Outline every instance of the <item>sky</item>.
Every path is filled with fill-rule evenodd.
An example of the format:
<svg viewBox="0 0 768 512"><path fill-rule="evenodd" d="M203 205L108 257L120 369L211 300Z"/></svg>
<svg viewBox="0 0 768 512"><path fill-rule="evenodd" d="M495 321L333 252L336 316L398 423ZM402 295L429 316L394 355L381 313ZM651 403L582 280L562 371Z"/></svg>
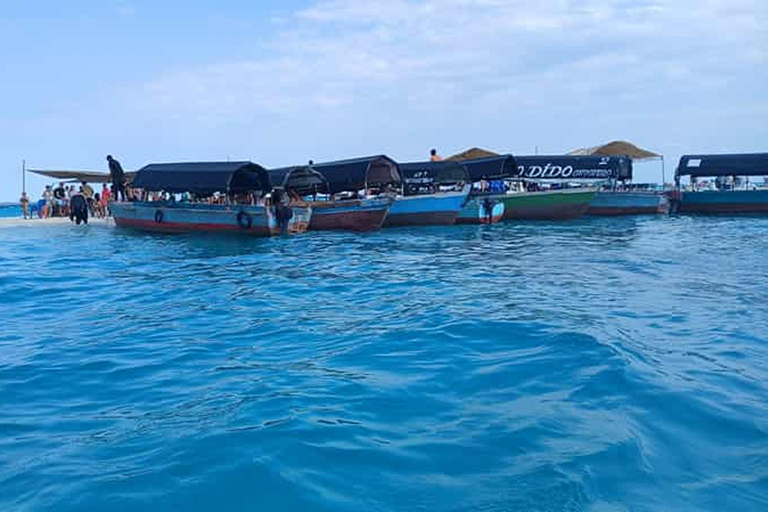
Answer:
<svg viewBox="0 0 768 512"><path fill-rule="evenodd" d="M472 0L142 1L121 0L79 1L33 0L3 4L0 20L0 202L19 199L22 159L29 168L107 170L105 156L112 153L130 171L152 162L211 160L250 160L269 167L384 153L400 161L425 160L431 147L446 156L474 146L516 154L557 154L622 138L664 155L668 182L681 154L768 151L768 7L766 0L547 0ZM660 164L636 165L636 181L661 181ZM28 175L27 189L36 198L46 181Z"/></svg>

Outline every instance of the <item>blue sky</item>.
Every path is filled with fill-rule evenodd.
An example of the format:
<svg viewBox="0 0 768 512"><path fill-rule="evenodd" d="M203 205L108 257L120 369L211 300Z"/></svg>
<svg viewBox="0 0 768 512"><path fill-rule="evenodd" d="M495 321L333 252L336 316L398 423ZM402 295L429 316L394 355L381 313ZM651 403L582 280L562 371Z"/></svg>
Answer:
<svg viewBox="0 0 768 512"><path fill-rule="evenodd" d="M383 152L401 161L425 158L431 146L446 155L474 146L520 154L557 153L622 138L665 154L669 177L681 153L768 151L768 3L763 0L618 0L614 1L390 0L161 2L104 0L15 2L0 9L0 106L0 200L16 200L21 189L21 160L34 167L106 170L105 154L114 154L127 170L162 161L249 159L270 167ZM659 181L659 165L641 165L638 180ZM36 195L45 181L29 177L28 190Z"/></svg>

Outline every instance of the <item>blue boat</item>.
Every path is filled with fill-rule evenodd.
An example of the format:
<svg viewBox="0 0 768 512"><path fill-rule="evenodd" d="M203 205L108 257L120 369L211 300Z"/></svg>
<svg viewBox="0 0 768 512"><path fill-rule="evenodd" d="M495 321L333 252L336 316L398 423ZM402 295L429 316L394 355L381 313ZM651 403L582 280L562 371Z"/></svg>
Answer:
<svg viewBox="0 0 768 512"><path fill-rule="evenodd" d="M125 202L111 202L109 206L117 226L147 231L169 233L196 232L234 233L256 236L267 236L306 231L311 219L312 209L308 205L290 202L281 191L273 189L266 169L251 162L198 162L192 163L155 164L146 166L137 172L132 185L134 189L141 190L145 200ZM149 191L161 192L172 199L148 201ZM206 199L221 193L222 204L209 204ZM175 201L175 194L188 194L196 200ZM259 194L258 205L254 197Z"/></svg>
<svg viewBox="0 0 768 512"><path fill-rule="evenodd" d="M384 226L440 225L454 225L460 212L466 202L471 188L467 171L463 165L455 162L416 162L399 165L402 178L402 193L397 195L386 219Z"/></svg>
<svg viewBox="0 0 768 512"><path fill-rule="evenodd" d="M677 189L673 197L673 211L681 213L768 213L768 190L749 186L749 177L768 175L768 153L748 154L688 155L681 157L675 176L675 180ZM698 181L701 177L717 177L709 184L713 187L701 191ZM680 184L682 176L689 176L691 181L687 189Z"/></svg>

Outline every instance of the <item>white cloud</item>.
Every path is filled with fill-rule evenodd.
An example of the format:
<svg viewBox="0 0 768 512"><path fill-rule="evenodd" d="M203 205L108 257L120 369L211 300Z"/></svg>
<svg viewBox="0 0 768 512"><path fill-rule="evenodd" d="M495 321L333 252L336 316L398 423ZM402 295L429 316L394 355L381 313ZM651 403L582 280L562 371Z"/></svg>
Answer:
<svg viewBox="0 0 768 512"><path fill-rule="evenodd" d="M747 101L767 103L758 86L735 83L768 62L768 8L763 0L720 0L556 1L542 2L490 0L334 0L323 1L279 19L274 37L262 44L266 57L217 63L161 76L126 94L127 101L146 116L184 121L188 129L213 127L234 123L251 123L262 136L287 136L263 127L277 124L302 136L337 142L339 153L354 147L347 139L359 142L363 130L389 148L409 140L415 145L438 139L458 145L464 140L514 149L517 140L527 147L547 136L547 143L560 150L598 143L605 138L659 133L657 127L643 126L642 116L665 108L672 120L687 101L704 108L712 101L730 102L741 109ZM568 118L579 126L559 128ZM636 125L626 127L621 119L633 119ZM652 143L677 145L674 139ZM393 133L399 128L414 136ZM735 86L747 91L730 93Z"/></svg>

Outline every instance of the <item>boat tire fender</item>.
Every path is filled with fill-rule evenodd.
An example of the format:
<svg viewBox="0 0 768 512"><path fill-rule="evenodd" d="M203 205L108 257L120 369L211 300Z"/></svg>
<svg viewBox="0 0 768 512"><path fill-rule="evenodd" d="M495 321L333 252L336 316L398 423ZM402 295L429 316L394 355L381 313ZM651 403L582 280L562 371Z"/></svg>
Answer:
<svg viewBox="0 0 768 512"><path fill-rule="evenodd" d="M154 221L157 223L162 223L164 219L164 212L159 209L155 211L154 217Z"/></svg>
<svg viewBox="0 0 768 512"><path fill-rule="evenodd" d="M248 212L241 210L237 215L236 219L239 227L246 229L250 229L252 225L253 219L251 215Z"/></svg>

